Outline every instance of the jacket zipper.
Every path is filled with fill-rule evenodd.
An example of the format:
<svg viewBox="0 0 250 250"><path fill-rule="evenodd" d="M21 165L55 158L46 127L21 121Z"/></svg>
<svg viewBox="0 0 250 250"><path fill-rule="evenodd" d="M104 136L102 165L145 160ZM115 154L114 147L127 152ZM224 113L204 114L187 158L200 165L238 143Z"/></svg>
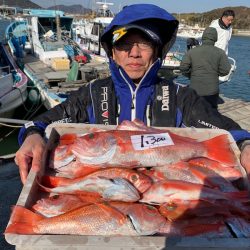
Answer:
<svg viewBox="0 0 250 250"><path fill-rule="evenodd" d="M131 121L133 121L136 117L136 101L135 103L136 97L136 91L133 91L133 89L130 84L129 84L127 80L124 76L121 70L120 69L120 73L123 79L129 87L131 94L132 98L131 109ZM136 89L137 91L138 86Z"/></svg>
<svg viewBox="0 0 250 250"><path fill-rule="evenodd" d="M132 99L131 108L131 121L133 121L136 117L136 98L137 90L138 90L140 86L147 74L156 62L155 63L150 66L150 67L144 75L143 77L136 88L134 92L133 89L124 76L120 68L119 70L121 75L124 80L129 87L129 88L131 92Z"/></svg>

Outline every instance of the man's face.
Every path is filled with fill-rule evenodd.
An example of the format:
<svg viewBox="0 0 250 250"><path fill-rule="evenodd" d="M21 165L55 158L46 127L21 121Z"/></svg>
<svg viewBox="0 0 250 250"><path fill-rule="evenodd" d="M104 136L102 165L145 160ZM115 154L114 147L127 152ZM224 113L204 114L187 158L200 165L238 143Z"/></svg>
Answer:
<svg viewBox="0 0 250 250"><path fill-rule="evenodd" d="M112 50L113 58L115 62L123 68L128 75L135 83L139 83L139 82L146 72L156 59L156 49L150 40L137 31L132 31L126 35L119 41L115 44Z"/></svg>
<svg viewBox="0 0 250 250"><path fill-rule="evenodd" d="M222 19L223 23L227 26L230 26L234 19L234 17L232 16L223 16Z"/></svg>

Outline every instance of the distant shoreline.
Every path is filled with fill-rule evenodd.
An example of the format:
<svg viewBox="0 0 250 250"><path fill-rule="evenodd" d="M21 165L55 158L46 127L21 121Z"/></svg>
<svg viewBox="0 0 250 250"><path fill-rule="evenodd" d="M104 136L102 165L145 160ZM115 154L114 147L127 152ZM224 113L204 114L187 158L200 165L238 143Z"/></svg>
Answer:
<svg viewBox="0 0 250 250"><path fill-rule="evenodd" d="M231 35L240 36L250 36L250 30L243 30L237 29L233 29L233 34Z"/></svg>
<svg viewBox="0 0 250 250"><path fill-rule="evenodd" d="M246 37L250 37L250 33L245 34L239 33L233 33L232 36L237 36Z"/></svg>

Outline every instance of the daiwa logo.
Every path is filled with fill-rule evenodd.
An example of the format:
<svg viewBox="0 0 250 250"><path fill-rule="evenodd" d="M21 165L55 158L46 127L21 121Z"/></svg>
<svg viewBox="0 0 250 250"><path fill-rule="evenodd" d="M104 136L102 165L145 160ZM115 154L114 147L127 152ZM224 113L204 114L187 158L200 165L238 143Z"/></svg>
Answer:
<svg viewBox="0 0 250 250"><path fill-rule="evenodd" d="M101 90L102 88L101 97L101 107L102 117L104 118L103 121L105 125L109 125L108 116L109 118L108 105L108 87L102 87Z"/></svg>
<svg viewBox="0 0 250 250"><path fill-rule="evenodd" d="M163 94L162 99L162 103L161 110L164 111L169 111L169 86L162 86L162 92Z"/></svg>

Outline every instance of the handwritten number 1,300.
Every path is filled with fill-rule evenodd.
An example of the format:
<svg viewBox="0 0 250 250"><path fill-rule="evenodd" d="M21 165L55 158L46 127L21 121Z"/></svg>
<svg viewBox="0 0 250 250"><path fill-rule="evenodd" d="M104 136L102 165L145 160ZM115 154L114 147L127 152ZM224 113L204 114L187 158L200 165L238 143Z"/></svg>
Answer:
<svg viewBox="0 0 250 250"><path fill-rule="evenodd" d="M144 135L141 135L141 146L142 148L145 147L145 144L150 145L155 145L155 144L160 142L161 141L165 141L166 139L165 137L161 137L149 136L144 137Z"/></svg>

